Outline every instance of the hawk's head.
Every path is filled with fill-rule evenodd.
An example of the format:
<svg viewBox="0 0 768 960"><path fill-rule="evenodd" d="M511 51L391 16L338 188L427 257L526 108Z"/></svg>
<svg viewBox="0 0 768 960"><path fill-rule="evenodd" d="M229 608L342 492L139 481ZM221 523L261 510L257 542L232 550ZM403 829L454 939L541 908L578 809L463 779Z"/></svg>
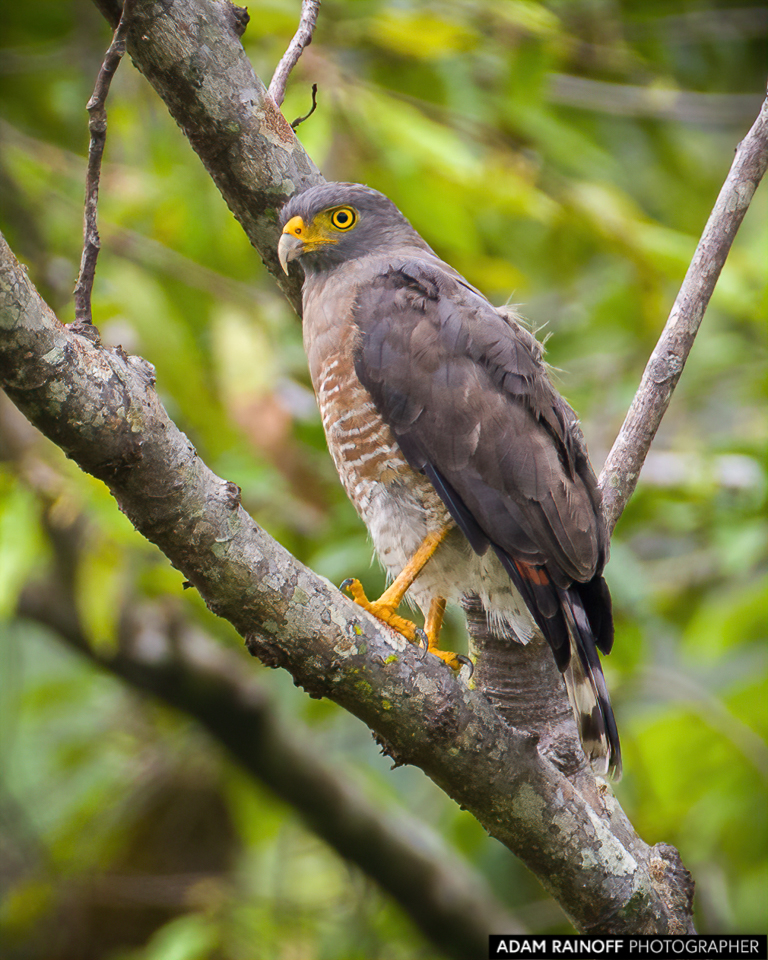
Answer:
<svg viewBox="0 0 768 960"><path fill-rule="evenodd" d="M375 253L400 252L406 247L429 248L390 200L381 193L362 185L347 183L326 183L310 189L292 198L282 210L280 220L283 230L278 246L279 261L287 275L289 262L302 256L305 272L315 272L330 269L342 262Z"/></svg>

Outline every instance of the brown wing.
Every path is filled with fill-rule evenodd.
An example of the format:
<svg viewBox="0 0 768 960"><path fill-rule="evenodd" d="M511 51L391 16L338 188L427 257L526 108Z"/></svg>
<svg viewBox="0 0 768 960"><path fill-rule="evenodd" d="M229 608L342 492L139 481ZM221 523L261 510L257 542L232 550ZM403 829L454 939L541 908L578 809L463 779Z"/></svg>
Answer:
<svg viewBox="0 0 768 960"><path fill-rule="evenodd" d="M533 338L495 311L488 301L437 266L420 260L390 261L379 277L359 294L354 313L360 334L356 355L356 372L396 437L411 466L427 474L476 551L481 552L490 544L503 562L553 648L561 669L568 663L568 632L562 607L573 587L583 603L598 646L606 652L610 649L612 633L609 596L600 575L605 562L607 542L595 477L587 458L575 414L551 385Z"/></svg>

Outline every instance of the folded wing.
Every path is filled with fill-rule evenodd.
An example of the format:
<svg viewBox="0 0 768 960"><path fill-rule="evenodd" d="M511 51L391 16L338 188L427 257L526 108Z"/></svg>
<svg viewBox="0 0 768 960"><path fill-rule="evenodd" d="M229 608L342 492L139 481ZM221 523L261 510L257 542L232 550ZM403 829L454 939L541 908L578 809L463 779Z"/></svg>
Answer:
<svg viewBox="0 0 768 960"><path fill-rule="evenodd" d="M359 291L354 317L360 332L355 355L355 371L393 432L410 466L426 474L476 552L493 548L548 642L562 671L577 654L576 674L584 674L606 718L602 735L615 742L613 767L618 765L618 739L595 647L609 653L613 636L610 597L602 575L608 543L598 490L575 414L550 383L536 340L438 261L406 259L387 261L374 281Z"/></svg>

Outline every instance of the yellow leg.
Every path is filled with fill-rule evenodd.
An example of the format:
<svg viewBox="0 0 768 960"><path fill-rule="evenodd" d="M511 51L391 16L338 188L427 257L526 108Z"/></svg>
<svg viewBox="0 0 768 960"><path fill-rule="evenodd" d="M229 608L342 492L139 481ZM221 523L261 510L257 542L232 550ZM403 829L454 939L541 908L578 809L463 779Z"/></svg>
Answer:
<svg viewBox="0 0 768 960"><path fill-rule="evenodd" d="M349 592L357 604L401 633L412 642L417 642L419 627L395 613L405 594L446 535L450 527L446 527L441 531L428 535L397 577L377 601L369 601L360 582L355 579L345 580L341 587ZM440 623L436 631L439 633Z"/></svg>
<svg viewBox="0 0 768 960"><path fill-rule="evenodd" d="M440 631L442 627L446 604L445 598L438 597L432 600L425 624L425 632L427 636L430 653L438 647Z"/></svg>
<svg viewBox="0 0 768 960"><path fill-rule="evenodd" d="M467 657L452 652L439 649L439 637L442 626L446 605L446 598L438 597L432 600L425 624L425 631L428 641L428 652L438 657L454 670L458 670L463 665L469 662Z"/></svg>
<svg viewBox="0 0 768 960"><path fill-rule="evenodd" d="M359 580L353 579L345 580L341 586L348 591L356 602L379 619L391 626L412 642L419 642L421 636L426 635L428 651L444 661L447 665L456 670L467 664L472 667L471 662L465 656L439 649L438 643L446 606L446 599L438 596L431 601L423 632L412 622L398 615L396 611L405 594L451 528L446 528L441 531L427 536L416 552L390 586L377 601L369 601Z"/></svg>

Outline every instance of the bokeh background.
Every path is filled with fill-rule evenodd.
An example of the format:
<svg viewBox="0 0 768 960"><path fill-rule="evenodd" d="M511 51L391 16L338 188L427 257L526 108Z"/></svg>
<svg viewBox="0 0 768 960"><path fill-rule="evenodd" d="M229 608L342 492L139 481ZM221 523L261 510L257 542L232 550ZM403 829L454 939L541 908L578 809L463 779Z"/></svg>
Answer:
<svg viewBox="0 0 768 960"><path fill-rule="evenodd" d="M263 685L282 724L387 816L481 876L508 910L533 931L568 931L563 914L521 865L416 769L391 769L363 725L328 702L309 700L287 677L250 659L229 627L209 614L165 559L130 527L102 484L83 474L0 398L0 940L12 960L323 960L431 958L439 954L371 880L315 837L295 810L237 767L195 722L95 667L68 646L66 631L17 613L20 597L38 592L54 567L72 592L84 633L97 650L114 649L130 615L148 635L182 621L241 657L243 674ZM284 106L288 120L307 112L312 82L319 84L318 109L297 134L326 177L365 182L389 194L434 248L497 303L515 302L544 338L559 387L578 412L598 471L622 421L739 142L752 124L764 95L768 11L763 3L625 0L324 0L315 39L292 76ZM765 932L768 925L766 869L766 523L765 512L766 196L763 184L745 220L634 497L615 532L608 575L617 614L617 643L605 667L623 738L626 774L616 793L645 841L676 844L697 882L697 924L701 932ZM112 87L100 209L102 239L93 314L104 338L153 362L164 404L215 472L239 484L252 515L301 560L336 583L354 572L373 590L383 582L363 530L334 475L309 385L298 324L162 103L126 58ZM87 101L111 33L88 0L0 0L0 228L59 317L69 322L80 251ZM253 0L244 45L265 83L296 28L299 0Z"/></svg>

